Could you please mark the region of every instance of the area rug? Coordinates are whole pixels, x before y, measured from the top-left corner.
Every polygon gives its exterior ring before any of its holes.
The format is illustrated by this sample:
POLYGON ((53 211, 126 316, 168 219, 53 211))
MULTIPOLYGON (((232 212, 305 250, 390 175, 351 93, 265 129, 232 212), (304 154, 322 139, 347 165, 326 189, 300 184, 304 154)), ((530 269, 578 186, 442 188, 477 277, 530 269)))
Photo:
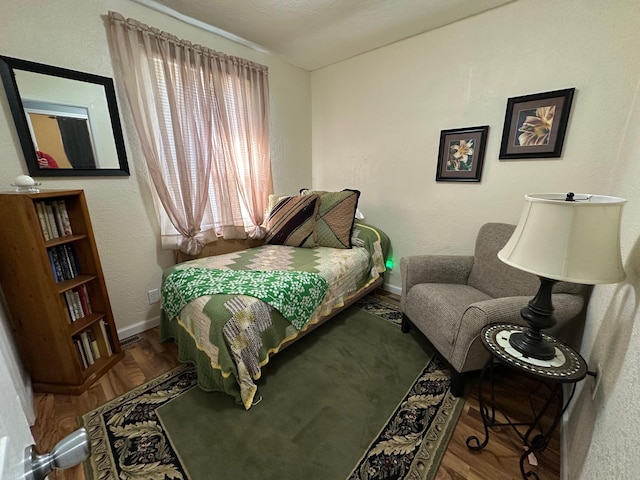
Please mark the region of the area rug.
POLYGON ((246 411, 224 394, 204 392, 196 387, 195 370, 189 365, 181 366, 84 415, 81 420, 89 432, 93 452, 87 464, 87 478, 93 480, 156 480, 170 479, 201 480, 234 478, 253 479, 358 480, 433 479, 462 407, 462 400, 450 396, 448 373, 419 335, 400 333, 397 304, 370 295, 312 334, 272 358, 259 384, 262 401, 246 411))

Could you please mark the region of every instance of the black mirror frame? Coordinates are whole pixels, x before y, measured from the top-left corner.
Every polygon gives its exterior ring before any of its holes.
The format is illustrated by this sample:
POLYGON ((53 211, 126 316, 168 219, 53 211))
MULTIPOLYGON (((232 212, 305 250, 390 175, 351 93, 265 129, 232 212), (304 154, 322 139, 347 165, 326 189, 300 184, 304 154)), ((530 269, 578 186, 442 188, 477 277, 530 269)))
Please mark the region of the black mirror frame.
POLYGON ((34 177, 64 177, 87 176, 129 176, 130 174, 113 81, 111 78, 96 75, 9 57, 0 55, 0 76, 4 85, 6 94, 29 173, 34 177), (28 125, 25 112, 16 81, 13 69, 21 70, 91 83, 98 84, 104 87, 119 164, 119 168, 71 169, 45 169, 39 168, 36 152, 28 125))

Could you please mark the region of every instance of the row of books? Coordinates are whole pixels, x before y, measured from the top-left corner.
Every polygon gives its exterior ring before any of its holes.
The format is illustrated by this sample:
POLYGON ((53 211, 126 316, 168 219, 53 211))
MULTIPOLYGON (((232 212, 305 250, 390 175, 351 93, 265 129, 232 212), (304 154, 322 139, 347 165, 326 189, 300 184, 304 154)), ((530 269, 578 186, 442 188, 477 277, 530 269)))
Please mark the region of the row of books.
POLYGON ((91 305, 90 298, 86 285, 82 285, 64 292, 64 296, 66 305, 70 320, 72 322, 84 317, 93 312, 91 305))
POLYGON ((47 249, 47 250, 55 281, 60 282, 65 280, 69 280, 76 277, 80 273, 79 264, 72 247, 69 243, 57 246, 47 249))
MULTIPOLYGON (((78 354, 85 369, 94 364, 96 360, 102 357, 94 331, 89 329, 80 332, 80 333, 72 339, 78 354)), ((103 319, 99 323, 102 337, 103 337, 106 349, 106 354, 110 356, 113 354, 110 337, 107 324, 103 319)))
POLYGON ((36 210, 43 235, 45 240, 49 240, 73 234, 71 224, 64 199, 57 199, 48 201, 39 201, 35 202, 36 210))

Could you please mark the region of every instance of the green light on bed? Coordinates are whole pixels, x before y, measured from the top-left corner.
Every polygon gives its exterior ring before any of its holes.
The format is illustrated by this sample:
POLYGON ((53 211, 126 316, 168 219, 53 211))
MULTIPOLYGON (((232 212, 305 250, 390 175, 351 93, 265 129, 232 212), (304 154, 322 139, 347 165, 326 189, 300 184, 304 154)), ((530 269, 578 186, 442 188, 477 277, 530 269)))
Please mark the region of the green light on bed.
POLYGON ((385 267, 390 270, 393 268, 393 260, 389 258, 389 259, 386 260, 385 267))

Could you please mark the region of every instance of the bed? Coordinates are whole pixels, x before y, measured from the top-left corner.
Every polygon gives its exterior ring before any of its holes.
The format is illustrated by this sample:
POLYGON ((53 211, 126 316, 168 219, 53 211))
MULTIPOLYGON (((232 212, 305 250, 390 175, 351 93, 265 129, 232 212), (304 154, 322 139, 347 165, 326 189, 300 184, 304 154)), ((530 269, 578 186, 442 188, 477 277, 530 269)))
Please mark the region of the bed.
POLYGON ((257 391, 262 369, 273 355, 311 331, 363 296, 382 285, 382 277, 390 244, 388 236, 378 228, 356 220, 350 228, 350 249, 319 246, 312 248, 268 244, 236 252, 187 261, 168 268, 163 274, 160 336, 162 341, 173 340, 177 343, 180 361, 194 363, 199 387, 206 391, 225 391, 248 410, 259 397, 257 391))

